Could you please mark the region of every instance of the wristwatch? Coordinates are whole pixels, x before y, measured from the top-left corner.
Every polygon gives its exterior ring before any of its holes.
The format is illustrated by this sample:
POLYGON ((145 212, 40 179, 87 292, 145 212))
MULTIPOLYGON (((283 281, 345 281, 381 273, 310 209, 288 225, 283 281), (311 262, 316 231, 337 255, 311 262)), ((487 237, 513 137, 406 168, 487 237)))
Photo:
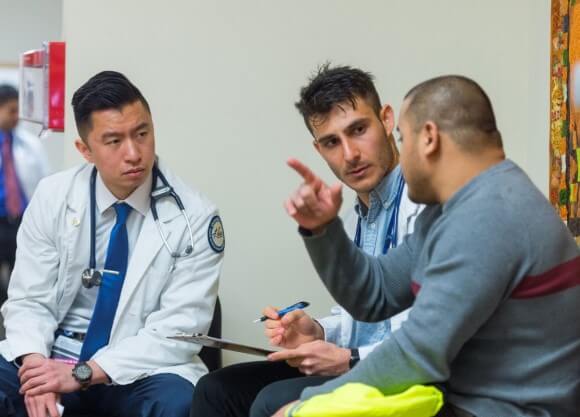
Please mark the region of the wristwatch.
POLYGON ((351 355, 349 362, 349 368, 352 369, 360 360, 359 350, 355 348, 356 349, 350 349, 351 355))
POLYGON ((91 380, 93 372, 91 367, 85 362, 78 362, 74 367, 72 371, 72 375, 81 386, 81 390, 86 390, 90 385, 91 380))

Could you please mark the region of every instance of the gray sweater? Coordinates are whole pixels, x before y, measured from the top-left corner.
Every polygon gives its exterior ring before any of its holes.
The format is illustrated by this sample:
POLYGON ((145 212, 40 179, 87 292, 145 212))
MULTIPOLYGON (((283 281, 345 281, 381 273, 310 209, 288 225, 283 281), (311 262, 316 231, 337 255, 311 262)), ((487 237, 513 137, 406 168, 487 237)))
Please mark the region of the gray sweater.
POLYGON ((322 280, 335 299, 358 320, 374 321, 383 320, 413 305, 409 319, 353 370, 323 385, 304 390, 301 399, 330 391, 345 383, 355 381, 373 385, 386 394, 399 392, 415 384, 441 383, 446 391, 448 401, 480 417, 546 416, 559 417, 580 416, 580 251, 553 209, 520 168, 507 160, 492 167, 472 180, 443 205, 428 206, 417 220, 414 234, 407 237, 402 245, 379 258, 366 255, 355 247, 345 233, 339 219, 331 223, 323 234, 305 238, 306 247, 322 280))

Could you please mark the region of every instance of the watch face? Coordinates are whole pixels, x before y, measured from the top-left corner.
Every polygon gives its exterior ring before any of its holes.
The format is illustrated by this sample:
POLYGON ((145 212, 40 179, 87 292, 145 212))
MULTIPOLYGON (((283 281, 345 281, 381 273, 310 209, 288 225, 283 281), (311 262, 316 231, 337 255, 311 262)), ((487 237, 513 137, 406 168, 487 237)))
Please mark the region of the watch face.
POLYGON ((84 363, 79 363, 81 364, 77 364, 73 370, 73 374, 75 377, 79 382, 83 382, 90 381, 90 380, 92 376, 92 370, 88 364, 84 363))

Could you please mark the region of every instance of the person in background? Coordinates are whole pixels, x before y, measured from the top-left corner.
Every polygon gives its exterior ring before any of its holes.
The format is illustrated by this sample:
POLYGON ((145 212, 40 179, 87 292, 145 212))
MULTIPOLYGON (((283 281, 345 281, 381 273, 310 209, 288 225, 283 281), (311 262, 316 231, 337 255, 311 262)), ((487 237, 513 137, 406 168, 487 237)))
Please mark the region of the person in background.
POLYGON ((8 278, 14 265, 16 246, 16 234, 24 211, 39 181, 48 174, 49 168, 45 152, 38 138, 22 129, 17 127, 19 121, 18 112, 19 99, 17 90, 12 85, 0 85, 0 305, 5 301, 8 278))

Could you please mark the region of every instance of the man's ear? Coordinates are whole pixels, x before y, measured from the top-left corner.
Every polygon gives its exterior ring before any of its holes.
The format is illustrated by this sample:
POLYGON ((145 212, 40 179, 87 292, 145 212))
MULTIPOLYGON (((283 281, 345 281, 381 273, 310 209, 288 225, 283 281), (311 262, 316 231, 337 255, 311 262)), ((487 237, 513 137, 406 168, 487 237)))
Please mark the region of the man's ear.
POLYGON ((75 139, 75 146, 76 148, 86 161, 90 163, 93 163, 92 153, 90 148, 87 143, 80 138, 75 139))
POLYGON ((395 122, 394 117, 394 113, 393 109, 389 104, 385 104, 381 109, 379 115, 381 120, 388 137, 392 134, 394 127, 395 122))
POLYGON ((424 126, 422 130, 422 134, 420 139, 423 150, 424 155, 427 157, 433 156, 440 151, 441 143, 441 139, 439 130, 437 125, 432 121, 427 121, 424 126))

